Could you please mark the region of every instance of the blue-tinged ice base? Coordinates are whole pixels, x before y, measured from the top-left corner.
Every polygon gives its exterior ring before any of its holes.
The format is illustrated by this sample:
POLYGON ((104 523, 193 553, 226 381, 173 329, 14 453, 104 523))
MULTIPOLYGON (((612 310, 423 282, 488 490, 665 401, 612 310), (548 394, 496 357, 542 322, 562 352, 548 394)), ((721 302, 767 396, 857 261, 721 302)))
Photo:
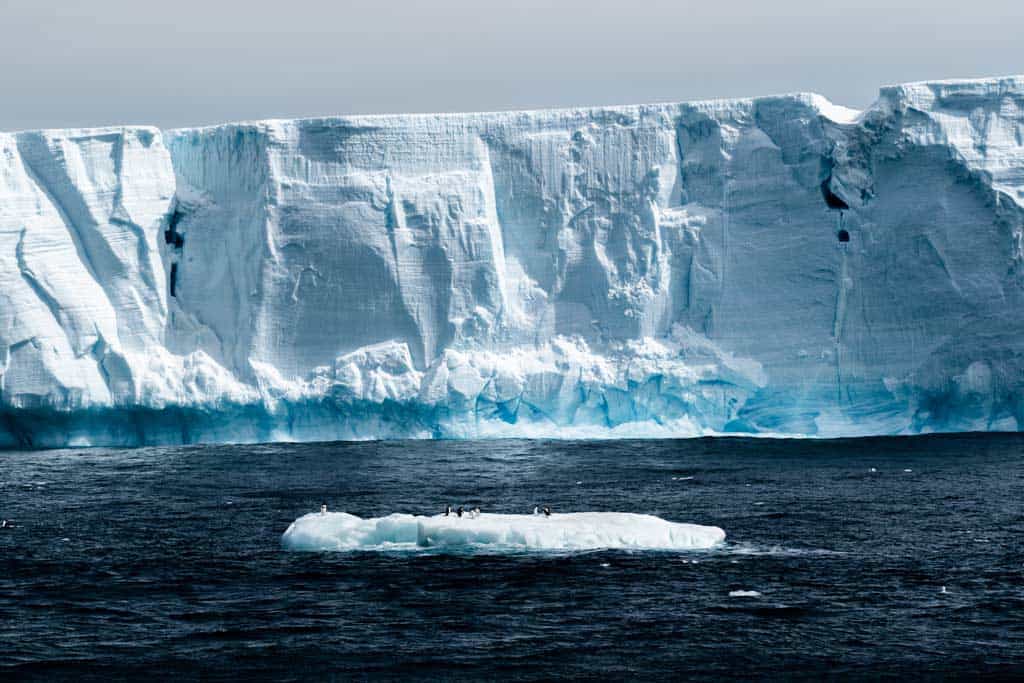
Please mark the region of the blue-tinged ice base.
POLYGON ((205 357, 176 391, 190 397, 187 405, 153 405, 147 408, 84 408, 76 406, 25 406, 0 414, 0 444, 6 447, 120 446, 214 442, 353 440, 399 438, 568 438, 690 437, 721 430, 763 379, 757 364, 738 360, 681 330, 673 340, 629 342, 603 354, 593 353, 582 339, 557 339, 547 346, 506 348, 503 352, 449 350, 426 370, 418 371, 404 342, 375 344, 344 355, 305 378, 286 380, 271 366, 253 363, 257 378, 253 385, 237 383, 210 359, 205 357), (187 393, 201 385, 207 394, 187 393))
POLYGON ((760 364, 728 354, 688 330, 678 327, 670 339, 633 341, 596 354, 582 340, 562 338, 542 347, 513 347, 500 352, 448 350, 427 370, 417 370, 405 343, 391 342, 373 345, 342 356, 301 380, 286 380, 272 367, 253 364, 258 378, 252 385, 238 383, 208 358, 199 361, 177 390, 190 397, 184 405, 162 404, 151 398, 149 407, 24 406, 0 411, 0 448, 30 448, 426 438, 451 439, 478 438, 679 438, 729 434, 793 437, 827 437, 955 431, 1018 429, 1017 417, 999 407, 989 384, 975 380, 970 391, 951 389, 944 394, 913 391, 894 384, 866 383, 848 391, 849 400, 841 404, 825 392, 802 391, 798 397, 768 386, 760 364), (187 393, 201 386, 206 393, 187 393))
POLYGON ((26 405, 0 412, 0 448, 29 448, 425 438, 454 439, 475 438, 677 438, 727 434, 827 437, 953 431, 1017 429, 1014 415, 996 401, 990 377, 980 370, 961 379, 945 392, 924 392, 895 383, 863 383, 847 387, 846 402, 834 401, 829 384, 814 392, 805 388, 795 396, 768 385, 760 363, 728 354, 688 328, 676 326, 670 338, 638 340, 615 345, 598 354, 579 338, 558 338, 544 346, 510 347, 502 351, 449 349, 425 371, 416 368, 407 345, 399 341, 375 344, 341 356, 302 379, 286 379, 272 366, 254 363, 255 383, 242 384, 208 357, 200 355, 176 366, 157 365, 161 392, 170 385, 183 404, 167 403, 156 391, 146 399, 147 407, 101 407, 26 405))
POLYGON ((384 517, 364 519, 347 513, 309 513, 294 521, 282 536, 282 547, 296 551, 384 551, 426 549, 449 551, 482 550, 488 552, 547 551, 579 551, 604 549, 657 550, 693 550, 714 548, 724 541, 726 533, 718 527, 670 522, 651 515, 608 512, 555 513, 550 516, 482 513, 479 517, 423 516, 392 514, 384 517))

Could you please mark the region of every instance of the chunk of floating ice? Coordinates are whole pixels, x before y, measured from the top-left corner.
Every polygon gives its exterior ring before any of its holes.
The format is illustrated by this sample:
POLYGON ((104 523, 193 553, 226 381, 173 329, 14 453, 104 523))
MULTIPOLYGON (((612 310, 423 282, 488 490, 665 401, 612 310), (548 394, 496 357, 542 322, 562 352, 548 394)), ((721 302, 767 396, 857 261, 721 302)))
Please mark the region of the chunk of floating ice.
POLYGON ((314 512, 296 519, 283 534, 282 543, 286 549, 302 551, 347 550, 377 550, 423 548, 455 548, 469 546, 517 550, 577 550, 604 549, 681 550, 712 548, 725 540, 725 532, 717 527, 671 522, 650 515, 608 512, 556 513, 548 517, 529 515, 485 514, 475 519, 439 515, 430 517, 399 514, 365 519, 345 513, 325 513, 314 512))
POLYGON ((910 469, 904 469, 903 471, 906 473, 910 473, 914 470, 910 469))
POLYGON ((761 597, 762 595, 760 592, 751 590, 734 590, 729 592, 729 597, 761 597))

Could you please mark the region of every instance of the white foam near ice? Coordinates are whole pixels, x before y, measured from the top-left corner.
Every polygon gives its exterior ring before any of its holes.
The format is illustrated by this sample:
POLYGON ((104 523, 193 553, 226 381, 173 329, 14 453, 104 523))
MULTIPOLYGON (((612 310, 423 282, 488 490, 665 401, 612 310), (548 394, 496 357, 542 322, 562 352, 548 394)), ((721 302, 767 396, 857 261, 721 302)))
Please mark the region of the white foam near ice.
POLYGON ((485 514, 477 518, 392 514, 384 517, 364 519, 347 513, 331 512, 325 514, 311 513, 296 519, 283 534, 282 543, 286 549, 300 551, 330 551, 476 547, 519 550, 587 550, 602 549, 687 550, 712 548, 724 541, 726 533, 719 527, 670 522, 655 516, 630 513, 604 512, 556 513, 548 517, 531 515, 485 514))

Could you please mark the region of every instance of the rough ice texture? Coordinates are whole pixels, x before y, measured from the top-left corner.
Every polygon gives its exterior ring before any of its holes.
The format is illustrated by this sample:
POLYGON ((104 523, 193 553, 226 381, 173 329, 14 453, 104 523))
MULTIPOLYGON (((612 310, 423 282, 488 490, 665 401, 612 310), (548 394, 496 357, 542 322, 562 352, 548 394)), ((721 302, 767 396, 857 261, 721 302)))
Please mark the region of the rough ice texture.
POLYGON ((675 550, 709 549, 725 541, 725 532, 717 527, 670 522, 652 515, 606 512, 592 512, 544 515, 484 514, 476 518, 437 515, 432 517, 396 513, 385 517, 364 519, 349 513, 309 513, 292 523, 281 538, 285 549, 304 551, 399 550, 416 548, 514 550, 571 550, 616 549, 675 550))
POLYGON ((19 446, 400 437, 691 435, 738 432, 829 436, 959 430, 1016 430, 1024 419, 1024 271, 1024 77, 887 86, 869 110, 854 112, 811 94, 676 104, 494 114, 367 116, 248 123, 170 131, 139 127, 0 134, 0 445, 19 446))

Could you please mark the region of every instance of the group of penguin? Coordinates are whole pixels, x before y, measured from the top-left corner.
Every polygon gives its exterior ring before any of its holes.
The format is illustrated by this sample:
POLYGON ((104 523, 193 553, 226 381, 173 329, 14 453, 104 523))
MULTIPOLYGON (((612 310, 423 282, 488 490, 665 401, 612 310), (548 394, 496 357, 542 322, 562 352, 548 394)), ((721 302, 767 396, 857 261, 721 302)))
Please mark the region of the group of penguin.
POLYGON ((460 518, 465 514, 470 518, 476 518, 480 516, 481 512, 479 507, 475 507, 469 510, 468 512, 464 510, 463 506, 459 506, 458 508, 453 510, 452 505, 446 505, 445 507, 444 516, 447 517, 453 514, 460 518))
MULTIPOLYGON (((475 507, 466 512, 462 505, 453 510, 452 505, 446 505, 444 512, 445 518, 453 514, 460 518, 465 514, 470 518, 477 518, 481 515, 481 511, 479 507, 475 507)), ((546 517, 550 517, 551 513, 550 507, 545 506, 542 508, 534 507, 533 514, 538 515, 542 514, 546 517)))
MULTIPOLYGON (((481 511, 479 507, 474 507, 467 512, 462 505, 454 510, 451 505, 445 505, 444 516, 447 517, 454 515, 461 518, 465 515, 472 519, 477 518, 481 515, 481 511)), ((540 508, 535 506, 533 512, 534 516, 543 514, 546 517, 551 517, 551 508, 547 506, 540 508)), ((323 503, 320 507, 320 515, 326 515, 328 510, 326 503, 323 503)), ((3 522, 3 528, 13 528, 13 523, 9 524, 5 519, 3 522)))

